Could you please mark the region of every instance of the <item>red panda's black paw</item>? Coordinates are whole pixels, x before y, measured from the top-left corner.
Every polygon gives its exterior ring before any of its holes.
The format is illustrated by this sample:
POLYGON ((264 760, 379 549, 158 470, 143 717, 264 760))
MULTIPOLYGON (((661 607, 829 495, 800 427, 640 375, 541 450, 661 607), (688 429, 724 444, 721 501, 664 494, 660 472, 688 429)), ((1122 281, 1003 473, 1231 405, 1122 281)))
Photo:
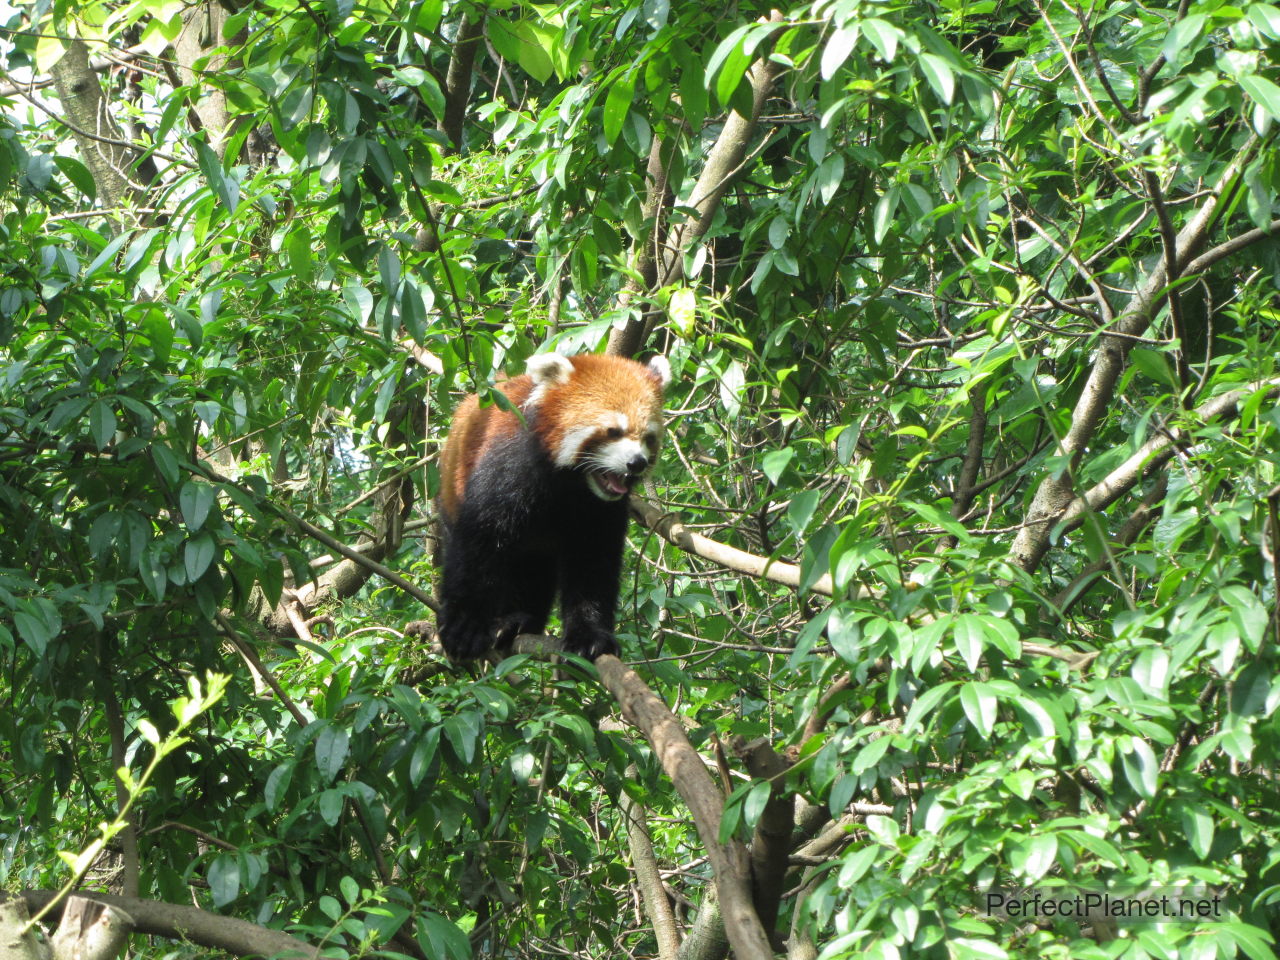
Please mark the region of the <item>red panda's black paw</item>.
POLYGON ((496 646, 503 649, 509 649, 520 634, 542 634, 545 629, 545 620, 539 621, 530 615, 521 613, 515 613, 503 617, 498 620, 496 630, 496 646))
POLYGON ((607 654, 618 656, 620 651, 617 641, 611 632, 599 629, 577 631, 572 634, 567 634, 564 639, 564 646, 567 652, 573 653, 583 657, 589 661, 593 661, 600 656, 607 654))
POLYGON ((442 618, 439 624, 439 638, 444 651, 451 660, 468 660, 480 658, 494 646, 494 637, 487 621, 454 612, 442 618))

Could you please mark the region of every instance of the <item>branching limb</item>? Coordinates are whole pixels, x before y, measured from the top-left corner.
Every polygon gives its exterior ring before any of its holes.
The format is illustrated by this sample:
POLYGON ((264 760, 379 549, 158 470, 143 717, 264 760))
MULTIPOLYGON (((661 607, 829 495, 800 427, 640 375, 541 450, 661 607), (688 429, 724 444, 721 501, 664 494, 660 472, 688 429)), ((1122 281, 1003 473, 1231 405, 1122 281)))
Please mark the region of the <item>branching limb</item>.
MULTIPOLYGON (((1061 532, 1069 531, 1080 524, 1088 513, 1102 510, 1111 505, 1138 483, 1145 474, 1167 462, 1181 446, 1189 440, 1189 430, 1181 427, 1172 427, 1155 435, 1083 495, 1072 500, 1052 519, 1056 528, 1061 532)), ((1213 398, 1195 409, 1193 415, 1196 421, 1205 422, 1230 413, 1241 401, 1264 389, 1269 397, 1280 393, 1280 378, 1272 378, 1213 398)))
POLYGON ((750 851, 755 909, 766 932, 773 932, 777 920, 779 906, 785 887, 784 883, 793 830, 794 794, 785 790, 785 776, 790 765, 774 750, 768 738, 759 738, 749 743, 739 736, 733 744, 733 748, 753 778, 769 781, 770 795, 754 831, 750 851))
MULTIPOLYGON (((762 557, 713 540, 689 530, 672 515, 661 513, 651 505, 636 498, 631 498, 630 505, 632 512, 644 525, 683 550, 739 572, 799 588, 801 569, 795 565, 762 557)), ((824 574, 808 588, 811 592, 832 597, 834 589, 831 575, 824 574)))
MULTIPOLYGON (((1162 259, 1145 279, 1111 329, 1101 332, 1102 340, 1096 358, 1073 411, 1070 427, 1058 444, 1058 456, 1066 461, 1041 482, 1027 512, 1025 523, 1011 547, 1011 560, 1029 572, 1035 570, 1048 550, 1052 523, 1072 501, 1072 485, 1076 466, 1110 407, 1116 384, 1126 364, 1131 343, 1123 337, 1109 336, 1111 332, 1130 335, 1140 334, 1151 322, 1169 281, 1166 265, 1162 259)), ((1246 149, 1239 152, 1221 173, 1213 190, 1175 238, 1175 263, 1180 270, 1188 266, 1205 242, 1209 228, 1222 203, 1234 190, 1237 179, 1252 150, 1246 149)))
POLYGON ((726 932, 738 960, 772 960, 773 951, 752 901, 749 862, 746 850, 735 840, 721 845, 718 837, 723 801, 700 756, 691 746, 679 721, 636 673, 612 655, 603 655, 594 662, 601 679, 620 705, 624 716, 642 731, 690 811, 713 868, 726 932))
MULTIPOLYGON (((217 951, 224 951, 236 957, 275 957, 279 960, 313 960, 319 956, 318 949, 290 935, 231 917, 220 916, 194 907, 136 898, 96 893, 87 896, 94 901, 125 911, 135 921, 134 932, 185 941, 217 951)), ((24 890, 20 895, 32 913, 38 910, 55 897, 54 892, 42 890, 24 890)))

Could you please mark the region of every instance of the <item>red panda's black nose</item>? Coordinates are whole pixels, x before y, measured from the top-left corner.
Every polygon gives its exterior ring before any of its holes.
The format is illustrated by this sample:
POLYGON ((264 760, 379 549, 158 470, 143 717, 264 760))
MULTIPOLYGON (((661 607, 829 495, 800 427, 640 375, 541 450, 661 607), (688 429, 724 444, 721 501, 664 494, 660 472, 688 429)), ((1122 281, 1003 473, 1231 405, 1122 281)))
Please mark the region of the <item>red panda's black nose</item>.
POLYGON ((648 459, 644 454, 636 453, 628 462, 628 468, 631 473, 639 473, 646 469, 649 463, 648 459))

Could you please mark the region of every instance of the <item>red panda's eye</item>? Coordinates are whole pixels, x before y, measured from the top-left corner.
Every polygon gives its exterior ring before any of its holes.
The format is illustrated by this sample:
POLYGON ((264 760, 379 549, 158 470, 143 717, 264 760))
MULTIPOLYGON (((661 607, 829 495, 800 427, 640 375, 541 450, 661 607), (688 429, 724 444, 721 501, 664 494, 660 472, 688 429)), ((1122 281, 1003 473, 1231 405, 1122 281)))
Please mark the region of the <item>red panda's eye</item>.
POLYGON ((618 439, 623 436, 623 432, 621 428, 617 427, 611 427, 606 430, 606 436, 610 439, 618 439))

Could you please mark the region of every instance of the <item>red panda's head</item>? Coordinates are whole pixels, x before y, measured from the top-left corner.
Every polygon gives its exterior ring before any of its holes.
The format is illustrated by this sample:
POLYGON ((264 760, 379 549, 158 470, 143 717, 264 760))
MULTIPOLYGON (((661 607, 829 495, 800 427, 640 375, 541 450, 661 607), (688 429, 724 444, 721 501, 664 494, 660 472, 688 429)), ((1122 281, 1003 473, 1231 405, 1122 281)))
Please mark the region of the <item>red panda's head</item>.
POLYGON ((592 494, 608 502, 625 497, 637 480, 656 461, 662 433, 662 393, 671 376, 667 359, 657 355, 646 365, 619 357, 584 354, 571 357, 555 354, 533 356, 526 367, 533 387, 524 405, 527 413, 534 414, 533 426, 557 468, 581 471, 592 494))

